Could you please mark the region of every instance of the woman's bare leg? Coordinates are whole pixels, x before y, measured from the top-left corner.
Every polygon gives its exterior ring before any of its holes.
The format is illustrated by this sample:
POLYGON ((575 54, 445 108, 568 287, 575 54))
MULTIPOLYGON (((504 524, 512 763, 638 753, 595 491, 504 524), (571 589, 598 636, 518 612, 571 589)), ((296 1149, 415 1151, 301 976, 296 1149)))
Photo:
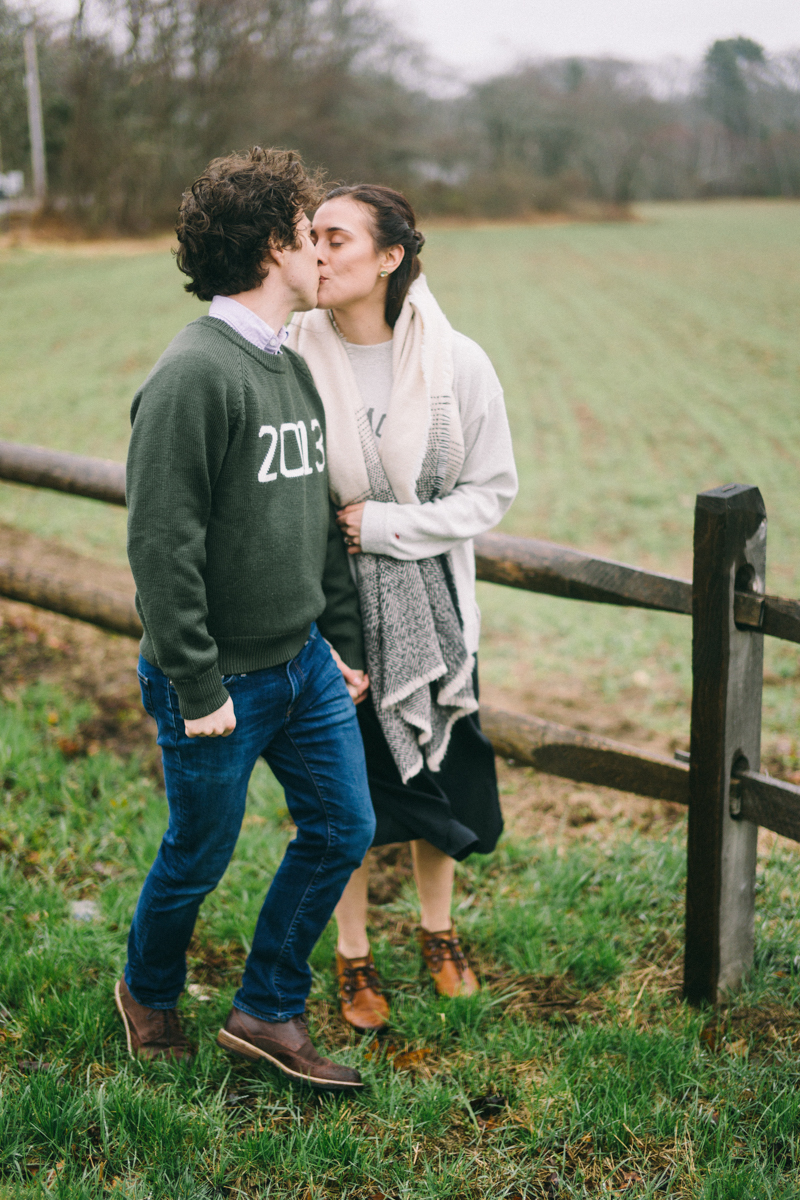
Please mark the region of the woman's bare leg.
MULTIPOLYGON (((423 839, 417 839, 410 843, 414 873, 420 900, 422 928, 429 932, 439 932, 449 929, 451 922, 451 907, 455 864, 453 859, 423 839)), ((360 868, 353 872, 335 911, 339 934, 337 948, 340 954, 348 958, 362 958, 370 951, 367 933, 367 900, 369 877, 369 855, 360 868)))
POLYGON ((359 868, 353 872, 338 904, 334 910, 338 927, 338 938, 337 949, 342 956, 349 959, 364 958, 369 952, 369 942, 366 930, 369 874, 369 853, 359 868))
POLYGON ((418 839, 410 843, 415 878, 421 905, 421 927, 428 932, 441 932, 449 929, 451 922, 451 909, 455 863, 452 858, 424 840, 418 839))

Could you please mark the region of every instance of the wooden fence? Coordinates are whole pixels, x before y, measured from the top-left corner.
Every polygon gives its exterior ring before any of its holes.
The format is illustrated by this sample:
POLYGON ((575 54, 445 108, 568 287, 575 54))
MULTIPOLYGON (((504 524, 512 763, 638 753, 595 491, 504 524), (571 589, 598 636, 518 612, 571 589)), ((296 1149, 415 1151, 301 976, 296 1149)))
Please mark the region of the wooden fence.
MULTIPOLYGON (((737 986, 753 961, 757 829, 759 825, 800 842, 800 788, 759 773, 764 634, 800 643, 800 601, 765 595, 766 511, 758 488, 731 483, 696 496, 693 582, 639 569, 548 542, 489 533, 476 540, 478 578, 496 583, 575 600, 640 607, 693 617, 691 751, 673 759, 536 718, 481 706, 482 725, 499 754, 557 776, 689 805, 684 993, 691 1002, 718 1001, 737 986)), ((66 581, 0 559, 0 595, 33 604, 136 638, 142 631, 132 597, 66 581)), ((0 441, 0 479, 124 505, 124 468, 121 464, 0 441)))

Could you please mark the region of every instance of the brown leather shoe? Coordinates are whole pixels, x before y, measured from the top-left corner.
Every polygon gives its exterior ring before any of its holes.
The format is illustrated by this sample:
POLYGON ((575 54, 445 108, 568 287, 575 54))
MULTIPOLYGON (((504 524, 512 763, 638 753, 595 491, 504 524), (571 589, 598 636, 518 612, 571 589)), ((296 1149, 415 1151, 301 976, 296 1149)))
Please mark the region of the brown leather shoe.
POLYGON ((437 994, 450 997, 472 995, 478 991, 480 986, 468 963, 453 925, 449 929, 441 932, 429 932, 420 927, 417 931, 423 956, 435 984, 437 994))
POLYGON ((155 1009, 138 1004, 132 996, 123 977, 115 986, 115 1002, 125 1027, 128 1050, 132 1057, 151 1059, 169 1059, 186 1062, 192 1059, 192 1049, 182 1030, 176 1009, 155 1009))
POLYGON ((217 1043, 237 1055, 256 1061, 264 1059, 287 1075, 320 1090, 357 1089, 364 1086, 358 1071, 337 1064, 319 1055, 310 1041, 304 1015, 292 1018, 284 1022, 267 1022, 233 1008, 217 1037, 217 1043))
POLYGON ((349 959, 341 955, 337 949, 335 958, 342 1018, 360 1033, 384 1030, 390 1014, 390 1007, 384 995, 371 950, 366 957, 349 959))

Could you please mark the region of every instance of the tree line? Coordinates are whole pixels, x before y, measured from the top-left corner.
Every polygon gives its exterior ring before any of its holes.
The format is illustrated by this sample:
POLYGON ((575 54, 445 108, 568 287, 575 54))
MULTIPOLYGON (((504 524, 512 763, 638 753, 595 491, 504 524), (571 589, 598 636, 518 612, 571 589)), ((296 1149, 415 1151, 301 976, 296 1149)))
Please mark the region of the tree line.
MULTIPOLYGON (((635 200, 725 195, 800 195, 800 53, 769 57, 757 43, 742 37, 714 42, 689 87, 664 91, 642 65, 605 59, 566 59, 535 62, 475 84, 456 98, 441 99, 432 86, 435 66, 366 0, 95 0, 90 14, 83 0, 69 25, 38 19, 37 32, 51 205, 71 221, 90 231, 137 233, 170 226, 181 191, 213 156, 255 143, 296 147, 310 164, 323 166, 331 179, 379 181, 405 189, 423 212, 500 216, 625 204, 635 200)), ((0 171, 31 170, 20 14, 0 0, 0 171)))

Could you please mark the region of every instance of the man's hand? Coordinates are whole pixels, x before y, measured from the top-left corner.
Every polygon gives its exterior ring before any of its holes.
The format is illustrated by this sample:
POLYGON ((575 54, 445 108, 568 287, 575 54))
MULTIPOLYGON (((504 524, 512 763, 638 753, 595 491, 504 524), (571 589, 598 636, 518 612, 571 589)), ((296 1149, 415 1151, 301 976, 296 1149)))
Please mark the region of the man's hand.
POLYGON ((369 688, 369 677, 363 670, 349 668, 330 644, 328 643, 332 657, 343 675, 348 692, 356 705, 363 701, 369 688))
POLYGON ((352 555, 361 553, 361 527, 365 502, 349 505, 337 511, 337 522, 344 536, 345 543, 348 548, 348 553, 352 555))
POLYGON ((204 717, 184 722, 186 737, 228 737, 236 727, 236 720, 232 698, 230 696, 220 708, 204 717))

